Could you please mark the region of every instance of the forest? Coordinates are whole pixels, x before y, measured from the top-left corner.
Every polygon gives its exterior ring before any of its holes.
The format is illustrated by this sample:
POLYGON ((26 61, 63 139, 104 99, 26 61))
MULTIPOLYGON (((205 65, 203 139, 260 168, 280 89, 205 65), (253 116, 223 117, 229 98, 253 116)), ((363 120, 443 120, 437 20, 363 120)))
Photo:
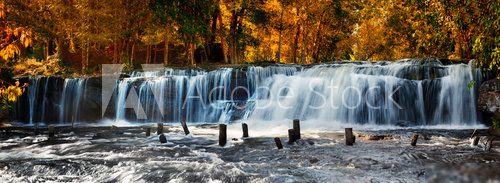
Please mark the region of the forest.
POLYGON ((111 63, 121 63, 132 69, 141 63, 153 63, 189 67, 204 64, 239 64, 263 62, 310 64, 342 60, 395 60, 403 58, 433 57, 455 59, 476 59, 481 67, 497 70, 500 63, 500 2, 488 0, 388 0, 384 1, 372 0, 151 0, 147 1, 139 0, 1 0, 0 5, 0 64, 3 72, 10 69, 16 74, 56 74, 67 71, 85 74, 99 72, 100 64, 111 63), (36 72, 39 67, 49 68, 50 71, 36 72))

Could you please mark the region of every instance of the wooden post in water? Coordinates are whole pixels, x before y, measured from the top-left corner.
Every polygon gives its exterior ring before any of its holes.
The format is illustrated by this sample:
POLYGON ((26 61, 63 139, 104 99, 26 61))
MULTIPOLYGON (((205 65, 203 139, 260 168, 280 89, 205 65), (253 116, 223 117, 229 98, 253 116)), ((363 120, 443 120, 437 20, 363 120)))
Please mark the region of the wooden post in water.
POLYGON ((219 146, 225 146, 225 145, 227 141, 227 126, 224 124, 219 124, 219 146))
POLYGON ((157 126, 157 135, 163 134, 163 123, 158 123, 157 126))
POLYGON ((167 141, 167 140, 164 134, 162 134, 164 133, 160 134, 159 139, 160 143, 166 143, 167 141))
POLYGON ((150 127, 146 127, 145 129, 146 137, 149 137, 151 134, 151 128, 150 127))
POLYGON ((288 132, 288 138, 289 136, 288 144, 292 144, 297 140, 296 137, 296 133, 294 129, 289 129, 288 132))
POLYGON ((246 123, 242 123, 243 136, 244 138, 249 137, 248 130, 248 125, 246 123))
POLYGON ((296 135, 296 139, 301 139, 300 123, 300 120, 298 119, 294 119, 293 122, 293 130, 295 131, 296 135))
POLYGON ((412 135, 411 146, 416 146, 419 135, 418 134, 414 134, 412 135))
POLYGON ((278 149, 283 149, 283 146, 280 138, 279 137, 275 137, 274 140, 276 145, 278 149))
POLYGON ((479 142, 480 138, 479 136, 475 136, 473 139, 473 143, 472 144, 473 146, 477 146, 479 142))
POLYGON ((190 134, 190 132, 187 125, 186 121, 182 120, 181 123, 183 130, 185 134, 186 135, 190 134))
POLYGON ((345 128, 345 135, 346 145, 351 146, 354 144, 355 140, 355 138, 352 131, 352 128, 345 128))
POLYGON ((49 125, 48 128, 48 135, 49 139, 53 139, 55 136, 55 129, 53 125, 49 125))

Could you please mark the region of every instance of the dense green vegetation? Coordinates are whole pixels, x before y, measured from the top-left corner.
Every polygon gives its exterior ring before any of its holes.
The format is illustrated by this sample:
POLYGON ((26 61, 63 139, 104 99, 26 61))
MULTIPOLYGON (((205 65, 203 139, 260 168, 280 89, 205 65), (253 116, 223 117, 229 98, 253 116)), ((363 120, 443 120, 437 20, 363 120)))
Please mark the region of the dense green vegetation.
POLYGON ((1 63, 4 67, 13 67, 28 70, 37 65, 32 59, 43 60, 58 59, 61 65, 83 73, 98 72, 100 63, 124 63, 130 66, 140 63, 159 63, 181 65, 193 65, 210 61, 217 61, 229 64, 240 64, 259 60, 287 63, 315 63, 334 60, 392 60, 411 57, 434 57, 460 59, 477 59, 482 67, 497 70, 500 63, 500 28, 500 2, 487 0, 418 0, 390 1, 364 0, 154 0, 145 1, 133 0, 50 0, 3 0, 0 4, 1 63), (29 59, 28 66, 18 65, 29 59))

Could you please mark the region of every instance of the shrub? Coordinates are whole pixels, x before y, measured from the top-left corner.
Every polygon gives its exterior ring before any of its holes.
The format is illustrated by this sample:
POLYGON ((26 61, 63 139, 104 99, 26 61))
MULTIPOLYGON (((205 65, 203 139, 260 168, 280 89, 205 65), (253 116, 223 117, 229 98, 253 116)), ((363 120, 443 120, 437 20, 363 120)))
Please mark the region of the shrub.
POLYGON ((500 131, 500 120, 499 120, 495 118, 493 118, 492 124, 492 128, 497 131, 500 131))
POLYGON ((8 83, 1 80, 0 81, 0 109, 3 111, 9 111, 13 110, 14 106, 14 104, 17 100, 18 97, 21 96, 24 91, 24 88, 27 87, 27 84, 20 86, 19 82, 17 80, 14 85, 12 85, 8 83))
POLYGON ((41 75, 45 76, 60 75, 67 74, 69 70, 62 68, 60 59, 48 57, 50 58, 47 60, 41 61, 34 59, 29 59, 18 61, 14 66, 13 73, 16 75, 27 75, 36 76, 41 75))

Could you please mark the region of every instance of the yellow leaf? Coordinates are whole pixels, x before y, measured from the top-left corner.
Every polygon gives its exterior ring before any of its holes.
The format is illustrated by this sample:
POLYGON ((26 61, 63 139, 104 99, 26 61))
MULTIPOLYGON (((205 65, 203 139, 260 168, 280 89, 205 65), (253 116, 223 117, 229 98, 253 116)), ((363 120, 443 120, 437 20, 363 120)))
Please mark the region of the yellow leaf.
POLYGON ((22 89, 18 87, 19 88, 16 88, 15 92, 16 91, 15 95, 17 96, 21 96, 22 94, 22 89))
POLYGON ((16 28, 14 31, 13 35, 14 33, 14 37, 15 35, 17 37, 19 34, 19 28, 16 28))

